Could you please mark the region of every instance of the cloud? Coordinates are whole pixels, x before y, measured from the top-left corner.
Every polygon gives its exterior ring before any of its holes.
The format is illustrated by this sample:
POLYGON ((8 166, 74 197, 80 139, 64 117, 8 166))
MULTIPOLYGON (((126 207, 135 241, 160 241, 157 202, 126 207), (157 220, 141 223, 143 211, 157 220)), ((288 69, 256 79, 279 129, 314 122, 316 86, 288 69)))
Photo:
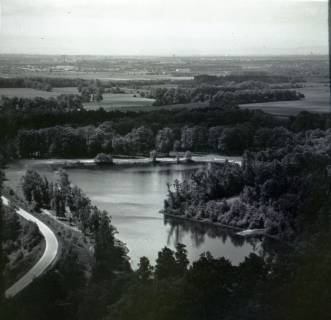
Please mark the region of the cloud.
POLYGON ((238 1, 218 0, 91 0, 3 0, 3 15, 0 51, 4 52, 17 51, 25 52, 27 50, 54 52, 102 53, 107 54, 114 52, 119 53, 167 54, 171 52, 206 52, 222 54, 235 50, 243 53, 247 47, 268 48, 290 49, 300 47, 327 47, 327 2, 315 2, 255 0, 238 1))

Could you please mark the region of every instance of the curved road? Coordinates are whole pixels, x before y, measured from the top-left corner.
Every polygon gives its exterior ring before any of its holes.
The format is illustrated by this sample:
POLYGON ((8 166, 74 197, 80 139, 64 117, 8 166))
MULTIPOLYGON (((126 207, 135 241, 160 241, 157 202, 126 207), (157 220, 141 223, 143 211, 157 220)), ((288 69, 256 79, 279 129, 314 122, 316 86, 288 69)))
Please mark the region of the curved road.
MULTIPOLYGON (((8 298, 14 296, 21 291, 31 283, 35 278, 40 276, 54 261, 57 255, 59 246, 58 241, 54 233, 48 226, 38 219, 26 211, 19 207, 16 212, 22 217, 27 220, 36 223, 46 242, 45 250, 42 256, 36 264, 22 277, 8 289, 6 290, 5 295, 8 298)), ((2 197, 3 204, 8 206, 9 202, 7 198, 2 197)))

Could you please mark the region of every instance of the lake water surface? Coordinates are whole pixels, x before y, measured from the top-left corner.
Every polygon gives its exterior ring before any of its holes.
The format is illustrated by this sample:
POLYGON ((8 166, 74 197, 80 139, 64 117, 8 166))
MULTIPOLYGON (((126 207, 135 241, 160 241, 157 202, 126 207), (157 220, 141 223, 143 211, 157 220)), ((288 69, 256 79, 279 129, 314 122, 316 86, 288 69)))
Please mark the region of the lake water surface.
MULTIPOLYGON (((167 183, 172 183, 176 179, 182 180, 189 176, 196 170, 206 165, 204 164, 185 165, 181 164, 155 166, 150 165, 130 166, 116 166, 112 168, 93 167, 77 169, 67 169, 71 181, 80 187, 100 209, 107 210, 112 218, 112 222, 119 232, 117 236, 128 246, 133 266, 136 266, 140 256, 147 256, 153 263, 157 256, 157 252, 165 246, 172 248, 179 242, 187 246, 188 254, 191 261, 197 260, 202 253, 209 251, 216 257, 224 256, 236 265, 252 252, 258 253, 261 242, 254 240, 247 241, 229 231, 193 223, 164 218, 159 212, 162 207, 167 191, 167 183)), ((6 170, 7 185, 17 189, 21 177, 25 172, 27 168, 33 168, 42 174, 50 178, 55 178, 55 169, 50 165, 50 161, 21 160, 11 163, 6 170)))

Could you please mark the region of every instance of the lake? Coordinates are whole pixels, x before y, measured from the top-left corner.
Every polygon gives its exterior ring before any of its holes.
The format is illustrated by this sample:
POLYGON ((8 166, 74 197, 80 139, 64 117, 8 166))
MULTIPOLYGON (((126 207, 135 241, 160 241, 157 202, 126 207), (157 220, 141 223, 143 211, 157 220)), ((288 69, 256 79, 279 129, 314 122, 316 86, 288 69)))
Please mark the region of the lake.
MULTIPOLYGON (((120 165, 110 168, 91 167, 76 169, 67 169, 71 182, 80 187, 100 209, 107 210, 112 218, 112 222, 119 232, 117 237, 127 245, 133 266, 136 266, 141 256, 147 256, 153 263, 157 256, 157 252, 165 246, 172 248, 179 242, 186 245, 190 261, 197 260, 202 253, 209 251, 215 257, 226 257, 234 264, 240 263, 252 252, 259 253, 261 244, 258 240, 246 240, 236 235, 230 231, 203 225, 197 223, 180 221, 172 219, 166 219, 159 213, 167 193, 167 183, 173 183, 174 179, 182 180, 190 176, 193 172, 207 165, 203 164, 187 165, 183 164, 155 165, 140 165, 136 166, 120 165)), ((17 190, 21 176, 25 173, 27 168, 33 168, 41 174, 54 179, 56 174, 50 160, 20 160, 11 163, 5 171, 8 180, 6 184, 17 190)))

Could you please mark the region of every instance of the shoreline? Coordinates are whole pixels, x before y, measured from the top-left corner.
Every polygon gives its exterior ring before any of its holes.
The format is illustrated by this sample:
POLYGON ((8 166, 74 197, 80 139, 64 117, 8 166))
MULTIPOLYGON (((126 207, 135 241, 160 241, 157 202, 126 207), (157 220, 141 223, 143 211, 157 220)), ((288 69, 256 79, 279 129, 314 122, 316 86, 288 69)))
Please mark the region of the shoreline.
POLYGON ((219 223, 215 223, 211 221, 207 220, 199 220, 194 218, 190 218, 185 216, 176 215, 167 213, 164 213, 161 209, 160 214, 161 214, 166 218, 172 218, 195 223, 203 224, 220 228, 224 228, 229 229, 236 231, 244 231, 245 229, 243 228, 227 225, 219 223))
POLYGON ((224 163, 227 161, 231 163, 237 164, 241 166, 242 162, 242 157, 238 156, 224 156, 215 154, 211 154, 199 155, 197 154, 192 156, 192 160, 188 160, 183 157, 180 158, 178 162, 175 157, 161 157, 154 161, 148 157, 136 157, 134 156, 125 158, 123 157, 114 157, 113 163, 96 163, 94 158, 78 159, 56 158, 48 158, 40 159, 36 158, 18 159, 8 162, 11 163, 17 161, 35 161, 38 165, 38 163, 52 166, 61 166, 72 169, 77 168, 89 168, 93 167, 102 168, 110 168, 118 166, 127 166, 150 165, 160 166, 165 165, 174 165, 178 164, 187 165, 195 165, 213 163, 224 163))
MULTIPOLYGON (((242 228, 234 226, 224 224, 220 223, 216 223, 208 220, 200 220, 193 218, 166 213, 162 210, 159 212, 166 218, 171 218, 189 222, 197 223, 215 227, 218 228, 228 229, 239 232, 245 231, 248 229, 246 228, 242 228)), ((261 236, 270 238, 276 240, 280 241, 279 237, 271 235, 267 233, 262 234, 249 236, 252 237, 261 236)), ((234 234, 239 237, 244 237, 240 235, 239 235, 235 232, 234 234)))

